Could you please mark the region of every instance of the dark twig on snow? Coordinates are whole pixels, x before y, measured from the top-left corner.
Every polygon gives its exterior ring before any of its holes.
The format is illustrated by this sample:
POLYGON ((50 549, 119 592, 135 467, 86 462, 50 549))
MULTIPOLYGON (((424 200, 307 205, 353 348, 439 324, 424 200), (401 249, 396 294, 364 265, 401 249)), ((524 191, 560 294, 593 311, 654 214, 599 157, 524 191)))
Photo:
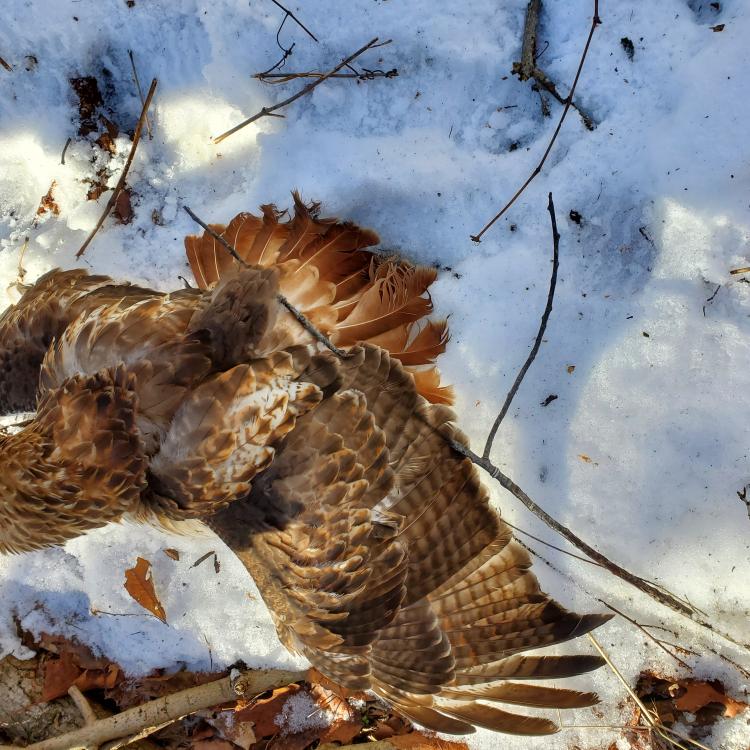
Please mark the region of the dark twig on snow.
MULTIPOLYGON (((669 645, 675 648, 674 644, 669 644, 661 639, 655 637, 647 628, 651 628, 664 629, 659 626, 643 625, 632 618, 601 598, 596 598, 600 603, 624 619, 629 622, 639 630, 659 648, 667 654, 683 667, 692 671, 692 667, 686 662, 666 647, 669 645)), ((684 650, 695 655, 696 653, 682 647, 678 647, 684 650)))
POLYGON ((72 137, 68 137, 64 146, 61 156, 61 165, 65 165, 65 156, 68 148, 72 141, 72 137))
POLYGON ((105 207, 105 209, 94 228, 76 254, 76 258, 80 258, 87 248, 111 211, 124 187, 129 170, 132 164, 141 135, 145 121, 147 111, 153 98, 157 85, 157 79, 153 78, 152 82, 135 129, 129 155, 119 179, 105 207))
POLYGON ((292 54, 296 43, 292 43, 288 48, 282 45, 280 39, 281 32, 288 18, 290 18, 312 38, 316 43, 320 42, 317 38, 292 12, 276 0, 271 1, 284 12, 284 16, 276 32, 276 41, 277 45, 282 52, 282 56, 280 60, 272 66, 261 75, 265 75, 281 68, 285 65, 286 61, 292 54))
POLYGON ((315 42, 319 42, 316 36, 296 17, 294 13, 288 9, 276 0, 271 0, 274 4, 282 10, 286 14, 284 20, 289 17, 312 38, 315 42))
POLYGON ((564 101, 565 103, 560 119, 540 161, 526 180, 501 210, 475 235, 471 235, 471 239, 475 242, 480 242, 482 237, 507 211, 541 171, 552 149, 571 106, 573 102, 573 98, 595 29, 601 22, 598 12, 598 0, 594 0, 594 8, 591 26, 570 92, 564 101))
MULTIPOLYGON (((324 76, 324 73, 317 71, 307 71, 303 72, 281 73, 257 73, 253 77, 265 83, 274 85, 287 83, 293 80, 304 78, 320 78, 324 76)), ((376 78, 384 78, 388 79, 397 77, 399 74, 396 68, 385 71, 379 69, 371 70, 363 67, 362 72, 343 73, 327 76, 332 79, 350 79, 360 81, 365 81, 372 80, 376 78)))
POLYGON ((0 58, 0 65, 4 68, 9 72, 13 72, 13 67, 5 60, 1 57, 0 58))
POLYGON ((263 117, 268 116, 283 117, 283 115, 277 115, 276 111, 287 106, 302 97, 312 92, 320 84, 337 73, 367 50, 389 44, 391 39, 380 43, 376 37, 344 60, 323 76, 306 85, 299 91, 281 102, 270 107, 263 107, 259 112, 213 139, 213 143, 217 144, 241 129, 263 117))
MULTIPOLYGON (((541 10, 541 0, 530 0, 527 7, 524 29, 521 60, 513 65, 512 72, 517 75, 521 81, 532 79, 536 82, 538 90, 545 89, 562 105, 566 105, 566 99, 559 94, 554 83, 538 65, 542 53, 537 54, 537 37, 539 18, 541 10)), ((571 104, 579 113, 587 129, 592 130, 596 127, 592 117, 587 113, 571 98, 571 104)))
POLYGON ((489 458, 495 436, 500 425, 506 415, 513 400, 527 372, 538 353, 552 308, 556 286, 559 263, 559 243, 560 237, 557 227, 554 205, 551 192, 549 193, 548 204, 548 210, 550 214, 553 238, 553 247, 552 270, 547 300, 538 331, 534 344, 527 358, 518 374, 490 431, 483 452, 483 458, 489 458))
MULTIPOLYGON (((330 339, 312 324, 301 311, 291 304, 285 296, 277 293, 277 299, 281 305, 287 309, 302 327, 319 342, 340 358, 344 359, 351 356, 348 352, 335 346, 330 339)), ((222 245, 237 262, 244 268, 250 267, 239 255, 236 250, 227 240, 212 229, 204 222, 187 206, 182 206, 186 213, 211 236, 222 245)))
MULTIPOLYGON (((137 70, 134 60, 134 55, 132 50, 128 50, 129 59, 130 59, 133 77, 139 97, 143 106, 145 106, 145 101, 143 92, 141 87, 137 70)), ((150 121, 146 113, 145 121, 150 141, 153 137, 150 121)))
MULTIPOLYGON (((552 544, 530 533, 508 521, 505 517, 503 520, 505 524, 513 529, 517 532, 526 536, 548 547, 580 561, 592 565, 599 567, 603 567, 601 564, 552 544)), ((533 552, 529 547, 528 549, 533 552)))

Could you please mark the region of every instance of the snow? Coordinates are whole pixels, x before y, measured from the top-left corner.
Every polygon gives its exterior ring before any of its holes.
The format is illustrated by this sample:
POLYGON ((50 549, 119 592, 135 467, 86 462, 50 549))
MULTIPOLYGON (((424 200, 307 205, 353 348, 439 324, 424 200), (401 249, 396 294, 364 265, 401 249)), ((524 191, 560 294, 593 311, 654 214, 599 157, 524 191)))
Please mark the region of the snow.
MULTIPOLYGON (((538 94, 509 73, 518 58, 526 1, 445 3, 362 0, 289 4, 321 41, 318 45, 288 18, 279 39, 295 46, 286 70, 326 69, 376 35, 394 41, 358 61, 367 68, 398 69, 397 79, 328 81, 284 110, 285 119, 263 118, 215 147, 209 139, 261 108, 289 96, 300 83, 269 87, 250 77, 282 57, 274 38, 283 15, 272 2, 192 1, 171 4, 5 0, 0 53, 15 69, 0 75, 0 306, 12 300, 22 245, 27 282, 53 266, 68 267, 110 196, 86 201, 87 183, 105 160, 97 148, 75 137, 76 101, 67 79, 97 74, 117 121, 132 129, 140 109, 127 51, 133 49, 142 85, 160 79, 152 110, 153 140, 144 135, 127 182, 134 189, 134 222, 123 227, 109 218, 79 263, 96 271, 169 290, 188 274, 181 238, 197 229, 180 207, 188 205, 207 221, 222 221, 267 201, 289 206, 291 188, 324 203, 325 211, 377 229, 384 247, 444 268, 433 292, 439 315, 450 315, 452 342, 441 363, 446 380, 457 385, 459 421, 478 449, 535 336, 548 285, 551 243, 545 196, 552 190, 562 237, 560 278, 546 339, 495 441, 493 459, 548 511, 615 561, 687 599, 719 628, 748 643, 750 517, 736 493, 750 482, 748 418, 743 407, 750 392, 750 285, 729 270, 750 265, 750 173, 747 141, 750 8, 740 0, 724 0, 718 12, 708 2, 601 3, 602 25, 596 30, 576 97, 599 124, 591 133, 571 110, 543 172, 478 246, 469 240, 527 177, 545 150, 561 109, 551 101, 552 119, 542 118, 538 94), (37 206, 53 181, 60 215, 36 217, 37 206), (625 36, 635 44, 632 62, 620 43, 625 36), (62 166, 59 156, 68 137, 74 137, 62 166)), ((250 664, 291 666, 248 574, 218 540, 121 525, 95 532, 60 549, 0 559, 0 653, 22 653, 15 626, 72 634, 136 673, 159 667, 220 668, 241 657, 250 664), (139 555, 150 560, 169 626, 142 612, 121 588, 124 572, 139 555), (213 548, 222 564, 217 574, 210 559, 193 569, 192 562, 213 548), (164 548, 180 549, 179 562, 165 556, 164 548)), ((746 698, 750 683, 719 655, 747 665, 747 653, 670 612, 607 573, 531 541, 561 572, 536 564, 543 587, 572 609, 601 612, 603 599, 643 623, 658 623, 676 632, 664 637, 699 653, 683 656, 698 677, 722 679, 735 698, 746 698)), ((589 28, 592 2, 573 0, 543 5, 540 64, 565 94, 589 28)), ((683 669, 626 621, 614 620, 595 634, 630 684, 645 667, 682 675, 683 669)), ((564 714, 566 725, 620 725, 628 720, 632 705, 611 671, 604 669, 576 681, 601 693, 600 707, 564 714)), ((578 728, 551 739, 502 738, 503 748, 603 747, 622 735, 619 730, 578 728)), ((494 485, 492 495, 509 521, 559 546, 565 542, 494 485)), ((719 722, 704 744, 735 750, 749 744, 747 718, 719 722)), ((108 185, 114 186, 130 145, 121 136, 108 185)), ((497 747, 497 737, 479 731, 471 747, 497 747)), ((591 651, 583 639, 560 650, 591 651)))

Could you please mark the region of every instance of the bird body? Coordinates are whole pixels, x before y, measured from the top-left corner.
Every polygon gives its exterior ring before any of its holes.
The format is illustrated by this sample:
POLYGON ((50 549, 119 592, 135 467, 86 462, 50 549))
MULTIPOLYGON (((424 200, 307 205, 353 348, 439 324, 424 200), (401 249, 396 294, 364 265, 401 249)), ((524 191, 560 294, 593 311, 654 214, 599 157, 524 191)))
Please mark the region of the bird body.
POLYGON ((474 466, 451 447, 450 440, 466 443, 445 403, 450 397, 431 365, 448 338, 441 324, 414 325, 432 309, 426 289, 435 274, 394 260, 383 261, 361 248, 377 240, 373 232, 319 217, 298 200, 295 217, 284 223, 270 206, 260 219, 245 213, 218 231, 229 237, 248 265, 240 268, 205 237, 187 239, 188 257, 203 288, 165 294, 74 271, 47 273, 0 320, 0 403, 7 409, 36 408, 35 417, 17 433, 0 439, 0 551, 15 552, 56 544, 127 515, 149 523, 200 518, 229 545, 257 582, 283 643, 343 687, 374 690, 415 722, 458 735, 480 726, 520 734, 545 734, 557 729, 547 718, 514 714, 506 706, 569 707, 593 704, 594 694, 533 685, 525 681, 575 675, 601 665, 591 656, 524 656, 521 652, 571 639, 601 624, 607 616, 571 614, 540 591, 527 554, 491 506, 474 466), (349 353, 344 359, 318 347, 277 300, 281 292, 349 353), (13 384, 22 373, 39 388, 13 384))

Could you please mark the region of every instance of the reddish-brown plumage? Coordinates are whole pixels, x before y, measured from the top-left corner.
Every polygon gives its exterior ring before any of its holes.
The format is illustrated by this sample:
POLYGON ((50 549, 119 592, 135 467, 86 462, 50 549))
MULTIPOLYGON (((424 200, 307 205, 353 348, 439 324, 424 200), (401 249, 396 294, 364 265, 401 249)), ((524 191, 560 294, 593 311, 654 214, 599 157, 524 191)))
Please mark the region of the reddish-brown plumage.
POLYGON ((235 552, 255 579, 286 646, 305 655, 324 675, 350 689, 372 689, 413 720, 448 733, 469 733, 475 725, 518 734, 547 734, 557 729, 549 719, 515 713, 515 706, 561 708, 592 705, 593 694, 533 685, 526 680, 569 677, 601 665, 595 656, 521 656, 522 652, 574 638, 607 620, 606 615, 573 615, 540 591, 527 554, 492 507, 474 466, 450 447, 447 439, 464 442, 450 410, 419 395, 424 387, 434 402, 449 400, 431 364, 448 341, 444 323, 413 323, 432 309, 426 290, 435 272, 392 261, 379 262, 362 248, 377 240, 373 233, 331 220, 322 220, 298 201, 294 218, 282 224, 274 208, 265 206, 262 219, 244 213, 221 230, 249 262, 266 266, 237 269, 202 238, 187 241, 192 267, 207 289, 163 294, 72 271, 48 273, 0 318, 0 400, 5 408, 23 408, 37 391, 36 416, 16 434, 0 437, 0 551, 15 552, 56 544, 127 515, 149 522, 202 518, 235 552), (313 320, 330 321, 328 333, 351 353, 343 361, 318 347, 277 301, 279 288, 313 320), (13 378, 39 383, 36 388, 14 386, 13 378))

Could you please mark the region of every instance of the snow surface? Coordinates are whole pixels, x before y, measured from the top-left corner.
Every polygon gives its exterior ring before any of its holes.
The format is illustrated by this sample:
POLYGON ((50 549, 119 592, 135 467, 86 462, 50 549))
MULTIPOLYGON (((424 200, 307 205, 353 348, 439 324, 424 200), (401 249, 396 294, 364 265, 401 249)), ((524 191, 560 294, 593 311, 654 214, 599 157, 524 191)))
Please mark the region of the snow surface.
MULTIPOLYGON (((132 129, 140 108, 126 51, 133 49, 143 86, 160 79, 151 114, 155 138, 142 140, 127 183, 134 189, 135 220, 125 227, 108 220, 80 263, 97 271, 170 290, 187 274, 182 238, 196 229, 180 206, 189 205, 207 221, 224 221, 265 201, 289 206, 291 188, 324 203, 326 212, 374 227, 387 247, 444 267, 433 293, 439 315, 450 315, 453 340, 440 366, 457 389, 459 420, 478 448, 534 338, 547 289, 551 247, 546 195, 553 191, 562 238, 560 280, 545 342, 495 442, 493 459, 553 515, 619 563, 688 599, 721 628, 748 642, 750 517, 736 493, 749 483, 747 396, 750 391, 750 284, 728 270, 750 265, 750 186, 747 77, 750 6, 741 0, 724 0, 718 12, 707 1, 604 2, 576 97, 600 124, 590 133, 572 110, 543 172, 479 246, 469 240, 534 168, 555 128, 560 106, 551 101, 552 119, 543 119, 538 94, 509 73, 519 50, 526 0, 290 2, 290 7, 321 40, 318 45, 288 19, 280 40, 296 45, 287 70, 326 69, 376 35, 394 42, 358 61, 367 68, 399 69, 394 79, 329 81, 285 110, 286 120, 264 118, 215 147, 208 138, 297 90, 299 82, 271 88, 251 78, 281 57, 274 38, 283 13, 267 0, 127 4, 122 0, 4 0, 0 53, 15 69, 0 72, 0 303, 12 301, 22 245, 27 282, 53 266, 76 266, 74 255, 109 197, 86 201, 87 184, 103 156, 75 136, 76 103, 67 78, 98 75, 119 122, 132 129), (54 179, 60 215, 36 217, 37 206, 54 179), (635 44, 631 61, 620 43, 624 36, 635 44), (61 166, 60 155, 67 137, 75 137, 61 166)), ((136 673, 159 667, 219 668, 241 657, 251 664, 290 666, 248 573, 211 534, 195 538, 126 525, 100 530, 59 549, 0 560, 0 653, 22 652, 14 626, 72 634, 136 673), (170 625, 143 614, 120 585, 138 555, 149 558, 170 625), (215 549, 222 566, 217 574, 210 559, 193 569, 194 560, 215 549), (181 551, 179 563, 161 552, 170 546, 181 551)), ((540 563, 535 567, 544 587, 569 607, 601 612, 600 597, 643 623, 658 623, 676 632, 666 638, 699 653, 684 656, 698 677, 723 679, 736 698, 746 697, 750 684, 721 655, 747 665, 747 653, 692 625, 605 572, 531 541, 531 545, 577 583, 540 563)), ((566 93, 590 25, 591 1, 547 1, 542 15, 540 64, 566 93)), ((595 634, 631 685, 642 668, 686 672, 622 619, 595 634)), ((566 725, 619 725, 629 720, 633 708, 611 671, 604 669, 577 682, 599 690, 603 703, 595 709, 565 713, 566 725)), ((500 738, 481 731, 470 740, 473 748, 606 747, 623 733, 605 727, 569 729, 552 739, 500 738)), ((509 521, 559 546, 565 542, 493 485, 493 496, 509 521)), ((704 743, 713 748, 744 749, 750 740, 748 718, 719 722, 704 743)), ((110 182, 114 186, 130 144, 121 136, 110 182)), ((561 650, 588 652, 593 646, 584 638, 561 650)))

